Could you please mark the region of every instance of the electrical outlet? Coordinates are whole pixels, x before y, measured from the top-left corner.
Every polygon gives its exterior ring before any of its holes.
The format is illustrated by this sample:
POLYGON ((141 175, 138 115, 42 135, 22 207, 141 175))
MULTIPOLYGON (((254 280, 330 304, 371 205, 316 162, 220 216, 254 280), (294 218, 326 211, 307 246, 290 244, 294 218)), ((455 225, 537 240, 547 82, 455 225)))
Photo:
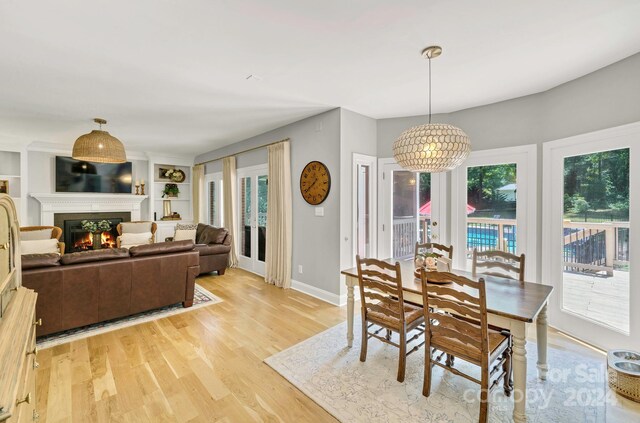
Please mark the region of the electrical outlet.
POLYGON ((303 267, 304 266, 300 265, 298 267, 298 273, 301 274, 303 273, 303 267))

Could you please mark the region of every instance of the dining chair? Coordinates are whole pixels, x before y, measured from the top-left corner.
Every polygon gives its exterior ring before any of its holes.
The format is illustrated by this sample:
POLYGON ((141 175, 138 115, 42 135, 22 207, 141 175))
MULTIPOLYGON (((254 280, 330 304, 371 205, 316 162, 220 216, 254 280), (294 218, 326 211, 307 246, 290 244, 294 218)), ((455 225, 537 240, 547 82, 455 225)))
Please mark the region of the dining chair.
POLYGON ((485 282, 481 277, 478 282, 447 272, 427 272, 422 268, 421 275, 425 322, 437 321, 437 324, 428 323, 425 332, 425 361, 423 395, 429 398, 431 387, 432 366, 437 365, 457 375, 479 384, 481 389, 480 422, 487 422, 488 404, 488 394, 502 379, 505 389, 509 388, 509 377, 511 369, 511 356, 509 348, 509 336, 488 328, 485 282), (440 362, 445 355, 456 356, 481 368, 480 380, 454 367, 453 361, 440 362))
POLYGON ((424 249, 428 252, 433 252, 442 256, 446 256, 448 259, 453 260, 453 245, 447 246, 436 243, 425 243, 421 244, 417 241, 415 245, 414 260, 418 254, 422 254, 424 249))
POLYGON ((362 320, 362 338, 360 358, 361 362, 366 362, 368 342, 369 338, 374 338, 399 348, 399 360, 397 380, 402 383, 405 377, 406 357, 420 348, 424 342, 418 344, 408 350, 409 343, 418 340, 424 332, 424 314, 421 306, 405 303, 403 298, 402 281, 399 261, 392 265, 386 262, 374 259, 363 259, 356 255, 361 304, 362 320), (399 333, 399 342, 395 343, 391 339, 391 332, 399 333), (384 329, 388 332, 386 336, 378 335, 384 329), (408 338, 411 331, 412 337, 408 338))
POLYGON ((507 252, 495 250, 491 250, 479 252, 475 247, 473 251, 472 268, 472 273, 474 277, 479 273, 487 275, 511 279, 515 279, 524 282, 525 264, 525 254, 519 256, 507 252))

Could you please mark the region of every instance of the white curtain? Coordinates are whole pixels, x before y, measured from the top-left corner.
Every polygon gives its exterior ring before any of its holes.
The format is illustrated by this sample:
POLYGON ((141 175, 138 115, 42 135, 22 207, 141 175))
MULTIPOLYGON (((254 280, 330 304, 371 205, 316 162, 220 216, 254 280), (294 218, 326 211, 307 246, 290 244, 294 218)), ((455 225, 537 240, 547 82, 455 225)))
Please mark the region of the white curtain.
POLYGON ((291 284, 292 242, 292 201, 291 180, 290 145, 287 141, 268 146, 268 194, 266 240, 265 281, 283 288, 289 288, 291 284))
POLYGON ((193 216, 193 222, 198 223, 202 221, 201 208, 203 203, 204 181, 204 165, 197 165, 192 168, 192 194, 193 216))
POLYGON ((223 158, 223 188, 224 226, 232 236, 231 249, 229 256, 229 267, 237 267, 238 262, 236 248, 236 228, 235 224, 237 207, 236 188, 237 179, 236 164, 236 158, 232 156, 223 158))

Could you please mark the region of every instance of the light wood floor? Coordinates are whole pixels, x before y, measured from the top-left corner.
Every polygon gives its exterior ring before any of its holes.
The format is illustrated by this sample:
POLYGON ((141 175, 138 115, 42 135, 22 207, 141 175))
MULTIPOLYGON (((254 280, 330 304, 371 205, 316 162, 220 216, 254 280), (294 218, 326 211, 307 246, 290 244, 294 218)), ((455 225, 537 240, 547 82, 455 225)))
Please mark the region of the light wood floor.
POLYGON ((249 422, 253 421, 316 422, 336 422, 334 418, 261 361, 266 358, 345 320, 346 311, 292 290, 285 291, 265 284, 263 280, 247 272, 231 269, 223 276, 208 276, 197 279, 198 283, 225 301, 218 304, 159 320, 123 329, 43 350, 38 355, 40 367, 37 373, 37 408, 40 414, 40 422, 174 422, 249 422))

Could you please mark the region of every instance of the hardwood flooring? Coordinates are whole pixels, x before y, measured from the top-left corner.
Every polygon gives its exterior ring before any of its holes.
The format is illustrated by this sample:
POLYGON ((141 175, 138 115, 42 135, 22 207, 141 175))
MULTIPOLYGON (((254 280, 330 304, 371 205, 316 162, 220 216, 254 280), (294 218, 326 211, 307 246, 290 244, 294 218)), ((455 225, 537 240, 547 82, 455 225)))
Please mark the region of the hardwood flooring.
POLYGON ((76 341, 40 351, 38 355, 39 368, 37 372, 37 406, 41 423, 74 422, 248 422, 254 421, 285 422, 336 422, 334 418, 265 364, 264 359, 345 320, 345 310, 292 290, 282 290, 266 284, 257 276, 241 270, 229 269, 224 276, 207 276, 196 279, 198 283, 222 299, 222 303, 162 319, 76 341))

